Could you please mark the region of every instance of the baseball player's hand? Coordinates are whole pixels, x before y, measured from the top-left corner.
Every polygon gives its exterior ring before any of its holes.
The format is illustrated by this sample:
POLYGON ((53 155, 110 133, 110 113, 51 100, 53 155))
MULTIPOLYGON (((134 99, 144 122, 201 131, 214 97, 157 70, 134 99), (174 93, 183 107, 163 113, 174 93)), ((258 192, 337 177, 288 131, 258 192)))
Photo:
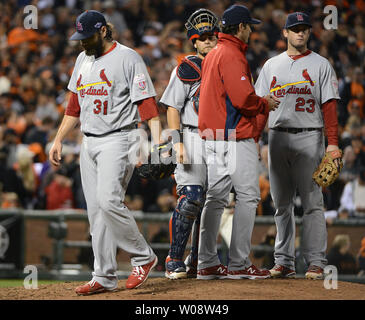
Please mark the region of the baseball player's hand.
POLYGON ((55 140, 49 152, 49 159, 52 164, 56 166, 59 166, 61 162, 62 143, 55 140))
MULTIPOLYGON (((326 152, 338 151, 339 150, 338 146, 334 145, 328 145, 326 149, 326 152)), ((334 163, 336 164, 337 168, 340 168, 340 163, 341 159, 339 157, 338 159, 334 159, 334 163)))
POLYGON ((269 108, 270 111, 276 110, 280 103, 280 100, 276 97, 272 95, 268 95, 264 97, 268 102, 269 108))
POLYGON ((176 153, 176 162, 179 163, 186 163, 187 161, 186 150, 185 152, 184 144, 181 142, 179 142, 174 144, 174 149, 176 153))

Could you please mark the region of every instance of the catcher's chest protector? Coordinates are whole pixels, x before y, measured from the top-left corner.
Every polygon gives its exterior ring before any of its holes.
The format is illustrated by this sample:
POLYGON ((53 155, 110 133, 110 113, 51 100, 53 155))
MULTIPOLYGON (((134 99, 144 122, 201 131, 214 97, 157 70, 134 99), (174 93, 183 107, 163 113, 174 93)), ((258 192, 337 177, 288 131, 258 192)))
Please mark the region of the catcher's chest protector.
MULTIPOLYGON (((201 65, 202 61, 199 57, 190 55, 184 58, 183 60, 177 68, 176 72, 178 77, 182 82, 192 84, 201 80, 201 65)), ((199 105, 200 89, 200 85, 199 87, 191 98, 195 112, 198 114, 199 105)))
POLYGON ((201 65, 202 61, 199 57, 191 55, 186 57, 185 57, 179 65, 176 70, 178 78, 185 83, 193 83, 201 80, 201 65))

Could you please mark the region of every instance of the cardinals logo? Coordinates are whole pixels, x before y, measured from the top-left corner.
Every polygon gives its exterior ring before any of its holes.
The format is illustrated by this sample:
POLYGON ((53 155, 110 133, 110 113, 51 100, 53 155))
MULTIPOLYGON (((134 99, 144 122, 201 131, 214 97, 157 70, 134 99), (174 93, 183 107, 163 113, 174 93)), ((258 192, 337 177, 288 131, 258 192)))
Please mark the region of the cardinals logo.
POLYGON ((302 14, 298 13, 297 14, 297 20, 300 21, 304 21, 303 16, 302 14))
POLYGON ((289 94, 298 94, 302 95, 306 94, 307 95, 312 94, 312 93, 310 89, 311 88, 306 85, 302 87, 297 86, 304 83, 310 82, 311 86, 314 86, 314 82, 311 79, 306 69, 304 70, 303 70, 302 74, 306 80, 307 81, 299 81, 291 83, 287 83, 283 85, 278 84, 277 77, 273 76, 270 86, 270 93, 279 98, 281 98, 289 94))
POLYGON ((275 86, 277 82, 276 76, 273 76, 273 78, 270 86, 270 90, 274 88, 275 88, 275 86))
POLYGON ((279 86, 278 82, 277 84, 277 79, 274 75, 270 85, 270 92, 274 94, 275 96, 279 98, 285 96, 285 89, 282 89, 280 84, 279 86))
POLYGON ((102 69, 99 74, 100 78, 104 81, 92 82, 94 83, 81 84, 82 77, 81 73, 76 83, 77 92, 78 91, 79 91, 80 97, 84 98, 87 95, 108 96, 109 92, 108 91, 105 87, 104 84, 105 84, 109 87, 113 86, 112 85, 112 81, 111 80, 110 82, 105 73, 105 69, 102 69), (101 84, 101 89, 100 87, 101 84))
POLYGON ((110 82, 105 74, 105 69, 102 69, 100 72, 100 78, 107 83, 108 86, 111 87, 111 82, 110 82))
POLYGON ((304 69, 302 73, 303 77, 308 81, 309 81, 311 86, 314 86, 314 83, 310 77, 307 71, 307 69, 304 69))
POLYGON ((79 31, 83 31, 83 27, 81 23, 78 21, 76 27, 77 30, 79 31))
POLYGON ((80 74, 79 78, 78 78, 76 86, 77 86, 77 88, 81 87, 82 86, 81 83, 82 75, 80 74))

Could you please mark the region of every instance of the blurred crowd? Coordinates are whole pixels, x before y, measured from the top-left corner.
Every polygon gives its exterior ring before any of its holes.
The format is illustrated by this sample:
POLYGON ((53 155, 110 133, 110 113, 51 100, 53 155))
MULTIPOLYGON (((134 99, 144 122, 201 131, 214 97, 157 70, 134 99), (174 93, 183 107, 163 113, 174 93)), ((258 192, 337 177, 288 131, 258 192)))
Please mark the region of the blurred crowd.
MULTIPOLYGON (((68 40, 75 28, 75 19, 85 9, 94 9, 102 12, 114 26, 113 38, 121 43, 137 50, 146 63, 156 90, 158 102, 169 81, 171 71, 185 55, 195 53, 191 41, 187 40, 184 24, 194 10, 203 7, 211 10, 220 16, 227 7, 234 3, 243 4, 250 8, 254 17, 262 20, 261 24, 254 27, 247 55, 255 81, 264 62, 269 58, 286 50, 286 44, 281 32, 288 12, 303 11, 310 13, 313 25, 309 47, 330 60, 338 76, 341 100, 338 105, 340 147, 344 152, 344 168, 337 182, 323 191, 325 198, 325 209, 329 221, 334 218, 365 217, 365 80, 364 76, 365 46, 365 1, 322 1, 316 0, 278 1, 254 0, 250 1, 208 0, 126 0, 104 1, 54 0, 11 0, 0 3, 0 198, 1 208, 18 207, 30 209, 86 208, 79 174, 79 151, 82 135, 77 127, 66 139, 63 150, 63 162, 61 167, 54 167, 47 161, 47 153, 68 102, 69 95, 67 87, 75 61, 81 49, 78 42, 68 40), (338 29, 328 31, 322 26, 325 16, 323 8, 329 4, 336 5, 338 12, 338 29), (37 29, 24 29, 24 20, 27 16, 23 9, 29 3, 37 8, 37 29)), ((146 181, 134 175, 127 191, 126 204, 130 209, 151 212, 171 212, 177 202, 174 178, 157 181, 146 181)), ((267 165, 267 128, 261 139, 261 165, 260 186, 262 199, 258 208, 258 215, 273 215, 274 211, 270 193, 267 165)), ((165 109, 160 105, 163 128, 167 127, 165 109)), ((296 214, 301 215, 300 197, 297 198, 296 214)))

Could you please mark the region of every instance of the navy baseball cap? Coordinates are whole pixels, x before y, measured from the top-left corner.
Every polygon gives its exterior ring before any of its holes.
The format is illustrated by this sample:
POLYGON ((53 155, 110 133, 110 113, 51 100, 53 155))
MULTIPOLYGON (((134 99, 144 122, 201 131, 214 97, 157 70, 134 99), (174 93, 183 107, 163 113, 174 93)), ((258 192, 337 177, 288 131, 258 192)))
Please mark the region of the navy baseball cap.
POLYGON ((83 40, 88 38, 94 35, 101 27, 106 25, 106 21, 104 16, 100 12, 93 10, 87 10, 78 16, 76 20, 76 31, 70 38, 70 40, 83 40))
POLYGON ((262 21, 255 19, 252 18, 249 11, 247 7, 243 5, 233 5, 228 8, 228 9, 224 11, 222 18, 222 25, 224 26, 237 25, 241 23, 254 24, 258 24, 262 21))
POLYGON ((307 25, 310 27, 312 27, 309 16, 305 13, 301 12, 295 12, 288 15, 284 28, 285 29, 287 29, 297 25, 307 25))

